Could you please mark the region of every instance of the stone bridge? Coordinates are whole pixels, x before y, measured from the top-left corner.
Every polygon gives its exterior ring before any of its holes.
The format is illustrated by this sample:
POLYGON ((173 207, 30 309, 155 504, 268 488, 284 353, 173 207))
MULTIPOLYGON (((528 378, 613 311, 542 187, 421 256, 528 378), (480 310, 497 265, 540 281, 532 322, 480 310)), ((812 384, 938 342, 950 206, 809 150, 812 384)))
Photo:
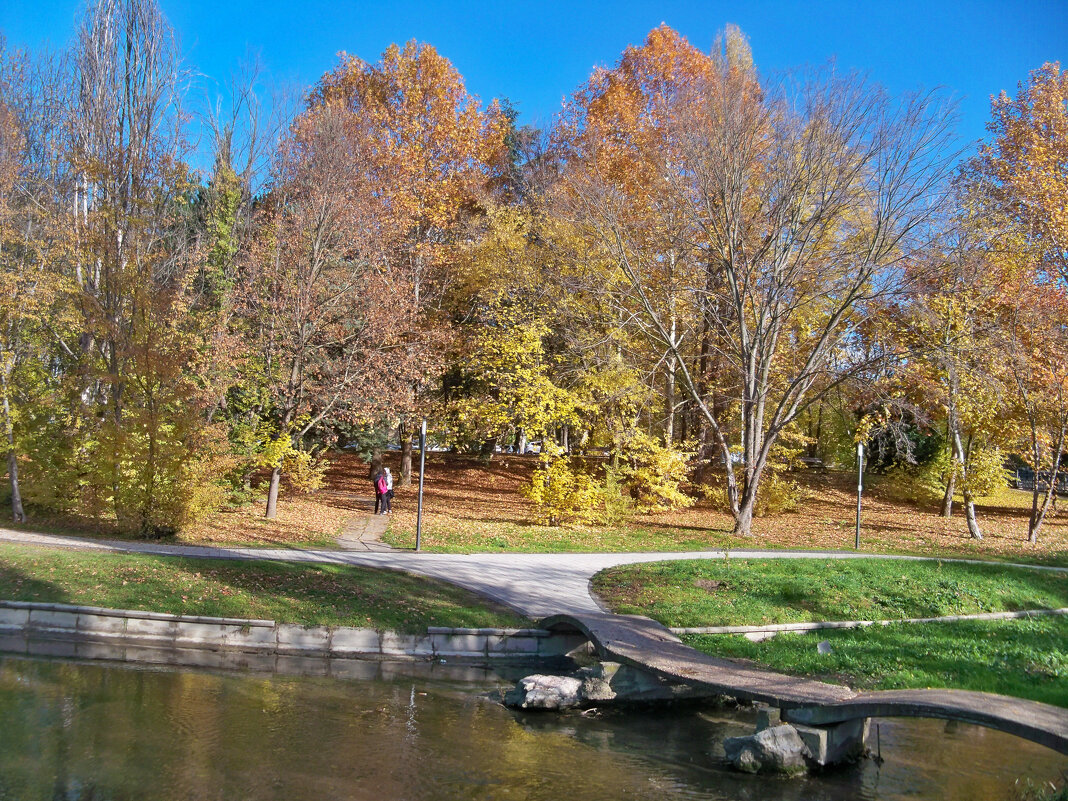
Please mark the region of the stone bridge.
POLYGON ((1068 754, 1068 709, 989 693, 936 689, 855 692, 846 687, 782 674, 735 661, 713 657, 686 646, 666 628, 647 617, 601 614, 557 614, 541 620, 541 627, 559 633, 582 634, 592 645, 600 658, 647 671, 671 683, 705 687, 716 693, 780 708, 783 720, 804 726, 831 727, 873 717, 922 717, 961 721, 1003 731, 1068 754))

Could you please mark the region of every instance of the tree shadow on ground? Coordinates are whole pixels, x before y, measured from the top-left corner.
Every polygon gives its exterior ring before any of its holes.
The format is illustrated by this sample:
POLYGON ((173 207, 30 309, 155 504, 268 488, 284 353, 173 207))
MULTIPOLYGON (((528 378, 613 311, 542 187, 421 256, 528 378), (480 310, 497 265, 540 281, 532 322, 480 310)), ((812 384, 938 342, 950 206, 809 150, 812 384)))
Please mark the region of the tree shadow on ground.
POLYGON ((70 603, 71 599, 66 590, 51 582, 32 576, 20 569, 0 561, 0 600, 37 602, 46 603, 70 603))

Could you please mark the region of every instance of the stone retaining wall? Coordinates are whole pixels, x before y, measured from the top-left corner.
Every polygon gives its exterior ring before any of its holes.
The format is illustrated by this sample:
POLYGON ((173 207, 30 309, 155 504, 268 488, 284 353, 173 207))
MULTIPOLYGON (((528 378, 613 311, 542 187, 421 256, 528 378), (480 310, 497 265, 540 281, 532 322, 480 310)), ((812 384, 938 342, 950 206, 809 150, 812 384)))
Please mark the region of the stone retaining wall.
POLYGON ((432 627, 422 636, 363 628, 315 626, 309 627, 272 621, 184 616, 141 611, 0 600, 0 651, 23 653, 42 653, 40 642, 66 642, 71 648, 52 648, 49 653, 90 658, 114 658, 115 647, 124 648, 121 660, 136 661, 125 656, 130 649, 230 652, 284 656, 377 659, 441 659, 534 661, 560 657, 587 641, 581 636, 552 633, 541 629, 460 629, 432 627), (92 644, 108 647, 93 650, 92 644))

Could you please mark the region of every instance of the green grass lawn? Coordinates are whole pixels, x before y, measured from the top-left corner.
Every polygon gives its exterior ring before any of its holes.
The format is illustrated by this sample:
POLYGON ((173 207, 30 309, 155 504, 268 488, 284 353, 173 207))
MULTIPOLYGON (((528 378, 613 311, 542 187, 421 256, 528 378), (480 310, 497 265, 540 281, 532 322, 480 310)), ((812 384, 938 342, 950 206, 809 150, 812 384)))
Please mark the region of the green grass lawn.
MULTIPOLYGON (((894 619, 1015 610, 1068 607, 1068 578, 1067 574, 983 564, 869 560, 831 561, 804 560, 685 561, 616 567, 596 575, 592 586, 614 612, 647 615, 669 626, 684 627, 861 619, 894 619)), ((1055 616, 1032 619, 925 624, 897 624, 856 629, 782 634, 758 644, 736 635, 687 635, 683 640, 693 647, 718 656, 749 659, 786 673, 805 675, 867 689, 943 687, 995 692, 1068 707, 1068 617, 1055 616), (819 655, 816 646, 822 639, 831 642, 831 654, 819 655)))
POLYGON ((693 560, 615 567, 595 576, 592 587, 615 612, 647 615, 669 626, 688 627, 839 620, 895 619, 1031 609, 1068 607, 1068 574, 988 564, 968 564, 932 561, 787 559, 783 560, 693 560))
POLYGON ((23 546, 0 545, 0 599, 62 603, 196 615, 264 619, 300 624, 358 626, 406 632, 424 632, 427 626, 480 627, 524 627, 531 622, 458 587, 401 572, 335 565, 315 565, 178 558, 119 554, 97 554, 23 546))
POLYGON ((687 635, 682 639, 691 646, 717 656, 748 659, 786 673, 809 676, 864 689, 955 688, 997 693, 1068 707, 1068 618, 1059 615, 1032 619, 925 624, 897 624, 846 630, 824 630, 806 634, 786 633, 756 644, 738 635, 687 635), (830 643, 831 653, 819 655, 816 644, 824 640, 830 643))
MULTIPOLYGON (((578 553, 601 552, 670 552, 765 547, 753 541, 733 536, 728 532, 711 529, 697 532, 671 528, 652 528, 639 525, 611 527, 552 527, 533 524, 489 523, 463 525, 445 519, 423 524, 421 549, 441 553, 578 553)), ((393 522, 383 540, 397 548, 414 548, 415 538, 414 528, 393 522)))

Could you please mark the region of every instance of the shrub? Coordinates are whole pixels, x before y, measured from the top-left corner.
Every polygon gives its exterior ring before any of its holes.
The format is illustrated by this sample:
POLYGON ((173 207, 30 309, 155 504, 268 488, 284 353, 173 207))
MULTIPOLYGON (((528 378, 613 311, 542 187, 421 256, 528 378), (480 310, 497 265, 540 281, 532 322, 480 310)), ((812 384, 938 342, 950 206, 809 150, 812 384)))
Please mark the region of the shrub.
POLYGON ((539 459, 539 466, 532 475, 531 485, 524 490, 524 494, 535 504, 540 522, 553 526, 572 521, 588 521, 595 518, 604 489, 583 472, 573 470, 570 461, 557 446, 547 443, 539 459))
POLYGON ((796 510, 805 498, 806 494, 797 482, 786 478, 780 473, 773 471, 765 475, 759 486, 754 511, 756 517, 775 515, 796 510))
POLYGON ((912 494, 922 499, 924 492, 930 499, 943 497, 951 475, 956 474, 955 492, 959 497, 966 487, 975 498, 988 497, 1008 485, 1009 473, 1005 468, 1005 457, 998 447, 990 446, 977 446, 969 454, 967 464, 967 481, 961 482, 959 463, 952 459, 948 449, 944 449, 916 472, 904 471, 900 481, 912 480, 918 487, 912 494))
POLYGON ((574 466, 557 446, 548 445, 540 458, 540 464, 532 476, 531 484, 523 493, 534 502, 537 509, 539 522, 553 526, 571 522, 617 525, 628 519, 633 511, 633 501, 624 493, 620 472, 609 467, 602 482, 574 466))
POLYGON ((974 449, 969 455, 966 480, 964 484, 975 497, 988 497, 1008 485, 1009 475, 1004 466, 1006 458, 999 448, 992 446, 985 446, 974 449))
POLYGON ((619 470, 619 476, 638 509, 644 511, 690 507, 696 500, 680 490, 680 485, 687 480, 688 460, 692 454, 661 445, 658 440, 639 431, 629 431, 622 441, 623 464, 619 470))
MULTIPOLYGON (((809 493, 796 482, 787 478, 781 472, 768 470, 764 475, 759 487, 754 512, 755 517, 771 516, 796 510, 809 493)), ((710 501, 713 506, 721 511, 730 512, 730 506, 725 483, 713 486, 703 484, 699 489, 703 497, 710 501)))
POLYGON ((296 449, 289 449, 282 458, 282 471, 294 488, 303 492, 316 492, 324 486, 326 472, 329 466, 327 460, 310 452, 296 449))
POLYGON ((878 497, 891 502, 906 503, 918 506, 926 506, 942 498, 944 490, 936 459, 918 468, 910 466, 898 466, 881 475, 866 474, 864 480, 865 493, 870 490, 878 497))
POLYGON ((632 500, 625 492, 625 484, 618 469, 608 467, 605 472, 605 478, 599 489, 600 500, 599 506, 600 512, 597 522, 612 526, 622 524, 631 517, 634 511, 634 505, 632 500))

